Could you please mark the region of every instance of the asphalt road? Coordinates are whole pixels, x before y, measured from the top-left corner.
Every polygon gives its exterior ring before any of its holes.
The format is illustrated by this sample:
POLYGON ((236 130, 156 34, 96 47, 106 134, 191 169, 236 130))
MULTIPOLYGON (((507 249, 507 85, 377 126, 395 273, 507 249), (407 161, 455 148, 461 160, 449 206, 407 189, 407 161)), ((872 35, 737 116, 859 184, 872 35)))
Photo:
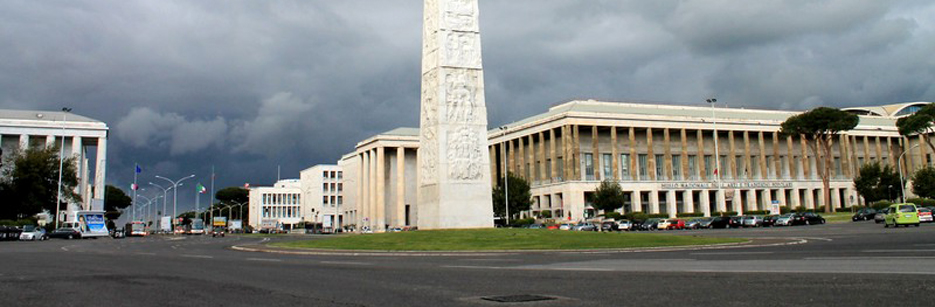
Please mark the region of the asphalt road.
MULTIPOLYGON (((82 240, 54 240, 42 242, 0 242, 0 306, 85 306, 89 305, 134 306, 580 306, 723 306, 852 305, 856 306, 905 305, 931 306, 935 287, 935 224, 895 229, 868 222, 795 227, 669 232, 674 234, 758 238, 778 238, 795 245, 668 251, 585 253, 512 253, 422 257, 400 256, 291 255, 235 251, 230 246, 260 244, 261 238, 231 236, 224 238, 193 236, 82 240), (496 303, 480 298, 521 294, 540 295, 553 300, 521 303, 496 303)), ((286 236, 272 240, 296 239, 286 236)))

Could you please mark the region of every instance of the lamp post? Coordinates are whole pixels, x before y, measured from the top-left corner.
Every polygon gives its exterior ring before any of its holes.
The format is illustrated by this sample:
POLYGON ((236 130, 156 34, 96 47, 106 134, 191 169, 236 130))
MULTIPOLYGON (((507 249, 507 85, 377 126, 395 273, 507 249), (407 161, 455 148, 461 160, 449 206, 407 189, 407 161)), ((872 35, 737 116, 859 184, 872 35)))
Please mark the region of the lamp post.
MULTIPOLYGON (((164 192, 163 199, 163 209, 161 214, 164 215, 167 213, 166 207, 167 199, 167 191, 171 189, 175 189, 172 187, 165 188, 159 185, 152 182, 149 182, 149 184, 158 188, 164 192)), ((181 183, 178 185, 181 186, 181 183)))
POLYGON ((902 165, 901 160, 904 155, 909 152, 913 149, 920 146, 921 144, 922 143, 914 145, 907 150, 901 153, 898 158, 897 165, 899 172, 901 187, 901 203, 905 203, 905 186, 902 169, 902 165))
MULTIPOLYGON (((715 164, 714 168, 715 182, 715 186, 717 191, 715 197, 715 203, 719 205, 719 200, 717 196, 721 191, 720 182, 720 170, 718 138, 717 120, 716 119, 715 106, 717 102, 717 98, 710 98, 705 101, 711 105, 712 118, 713 128, 714 150, 715 156, 715 164)), ((710 204, 709 207, 709 212, 710 210, 710 204)))
MULTIPOLYGON (((504 149, 504 157, 503 161, 504 169, 504 180, 505 202, 505 226, 509 226, 509 218, 510 220, 509 211, 509 190, 508 186, 509 174, 507 166, 507 160, 508 162, 507 156, 508 154, 506 149, 504 149)), ((508 128, 507 126, 501 126, 499 128, 504 136, 508 128)))
POLYGON ((177 189, 181 182, 188 179, 194 178, 196 176, 193 174, 186 177, 181 178, 175 181, 172 180, 165 177, 159 176, 157 175, 154 177, 165 180, 171 183, 172 185, 174 195, 173 202, 173 213, 172 217, 173 225, 177 214, 177 189))
POLYGON ((56 212, 55 221, 55 229, 59 228, 60 213, 60 209, 62 189, 62 183, 63 163, 64 155, 65 133, 65 126, 68 113, 72 111, 72 109, 67 107, 62 108, 63 113, 62 126, 62 141, 60 151, 60 157, 59 172, 57 190, 56 212))

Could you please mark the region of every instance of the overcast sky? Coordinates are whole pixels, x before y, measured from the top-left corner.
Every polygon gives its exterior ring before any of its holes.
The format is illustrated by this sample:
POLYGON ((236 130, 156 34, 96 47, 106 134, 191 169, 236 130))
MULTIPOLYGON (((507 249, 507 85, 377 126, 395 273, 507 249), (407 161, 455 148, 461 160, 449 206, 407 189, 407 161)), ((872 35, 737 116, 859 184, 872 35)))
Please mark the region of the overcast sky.
MULTIPOLYGON (((81 1, 3 0, 0 9, 0 108, 50 110, 71 107, 73 112, 106 122, 111 129, 107 182, 127 189, 132 181, 134 162, 141 163, 144 186, 155 175, 178 178, 194 173, 207 187, 212 164, 217 170, 217 186, 272 184, 281 165, 283 178, 297 178, 300 170, 316 164, 333 163, 362 139, 401 126, 418 127, 422 0, 194 1, 81 1)), ((481 0, 481 23, 489 123, 492 127, 543 112, 554 103, 589 98, 617 101, 648 101, 669 104, 700 104, 711 95, 733 107, 803 110, 818 106, 841 107, 935 100, 935 4, 931 1, 837 0, 761 1, 528 0, 481 0)), ((180 189, 180 207, 192 206, 194 189, 180 189)))

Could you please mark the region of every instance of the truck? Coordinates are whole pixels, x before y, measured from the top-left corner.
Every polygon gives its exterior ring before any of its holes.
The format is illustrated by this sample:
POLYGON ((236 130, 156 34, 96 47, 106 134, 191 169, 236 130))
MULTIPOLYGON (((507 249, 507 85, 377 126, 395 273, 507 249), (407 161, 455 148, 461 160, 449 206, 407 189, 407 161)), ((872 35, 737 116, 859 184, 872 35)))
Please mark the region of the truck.
POLYGON ((75 211, 70 216, 69 222, 64 223, 61 228, 72 228, 80 234, 80 238, 109 237, 109 232, 106 226, 105 211, 80 211, 75 211))
POLYGON ((160 232, 165 233, 169 233, 172 231, 171 224, 171 220, 172 220, 170 216, 164 216, 160 218, 159 228, 160 232))
POLYGON ((147 234, 145 222, 139 221, 133 221, 125 225, 124 232, 126 236, 146 236, 147 234))

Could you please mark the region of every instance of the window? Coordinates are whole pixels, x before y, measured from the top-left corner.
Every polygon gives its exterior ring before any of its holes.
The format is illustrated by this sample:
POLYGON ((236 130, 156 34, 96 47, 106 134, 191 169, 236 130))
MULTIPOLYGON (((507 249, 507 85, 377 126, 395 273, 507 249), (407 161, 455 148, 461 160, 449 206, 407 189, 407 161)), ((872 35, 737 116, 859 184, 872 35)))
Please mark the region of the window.
POLYGON ((735 158, 737 162, 738 168, 737 173, 738 171, 738 178, 741 179, 745 179, 749 178, 748 175, 748 171, 746 163, 746 161, 743 156, 738 155, 735 158))
POLYGON ((336 173, 335 171, 331 171, 330 174, 330 178, 332 179, 336 178, 336 173))
POLYGON ((681 180, 682 178, 682 171, 681 156, 675 155, 676 156, 672 156, 672 166, 673 180, 681 180))
POLYGON ((714 169, 713 168, 714 165, 713 156, 709 155, 705 155, 703 159, 704 161, 705 172, 706 178, 711 179, 713 176, 714 169))
POLYGON ((647 180, 648 178, 648 168, 647 170, 648 156, 645 154, 639 154, 638 157, 638 166, 639 178, 642 180, 647 180))
POLYGON ((835 157, 833 160, 835 171, 836 177, 840 177, 843 176, 843 171, 842 167, 841 160, 839 157, 835 157))
POLYGON ((337 174, 337 179, 343 179, 343 171, 338 171, 337 174))
POLYGON ((337 196, 337 203, 338 205, 342 205, 343 203, 343 196, 337 196))
POLYGON ((336 204, 336 196, 331 196, 330 199, 331 203, 330 201, 331 204, 336 204))
POLYGON ((329 191, 329 187, 328 183, 323 183, 322 188, 322 190, 326 192, 329 191))
POLYGON ((326 171, 324 171, 323 174, 322 178, 328 178, 328 174, 330 174, 326 171))
POLYGON ((323 196, 323 204, 328 204, 328 200, 329 200, 328 196, 323 196))
POLYGON ((589 180, 595 180, 594 175, 593 154, 589 153, 585 153, 583 161, 585 170, 586 179, 589 180))
POLYGON ((718 169, 718 175, 722 178, 732 178, 733 173, 729 167, 730 163, 728 156, 724 155, 721 155, 719 159, 720 163, 720 167, 718 169))
POLYGON ((661 180, 665 178, 664 168, 665 158, 664 160, 664 155, 660 154, 656 154, 655 157, 656 178, 657 180, 661 180))
POLYGON ((330 191, 334 191, 338 190, 336 188, 336 183, 331 183, 330 186, 330 191))
POLYGON ((557 173, 557 180, 563 180, 564 176, 564 163, 563 158, 557 158, 557 162, 556 165, 558 166, 557 173))
POLYGON ((689 155, 688 158, 688 167, 687 178, 689 179, 693 179, 697 178, 697 166, 696 168, 697 160, 697 156, 693 155, 689 155))
POLYGON ((551 159, 547 159, 549 160, 546 160, 546 166, 545 164, 546 170, 544 175, 543 173, 543 179, 544 177, 547 181, 551 181, 552 171, 551 159))
POLYGON ((337 191, 343 191, 343 183, 338 183, 337 186, 337 191))
POLYGON ((629 154, 621 154, 620 158, 621 174, 621 179, 625 179, 630 177, 630 158, 629 154))
POLYGON ((610 154, 602 154, 602 164, 603 174, 602 179, 604 179, 613 178, 612 155, 610 154))

